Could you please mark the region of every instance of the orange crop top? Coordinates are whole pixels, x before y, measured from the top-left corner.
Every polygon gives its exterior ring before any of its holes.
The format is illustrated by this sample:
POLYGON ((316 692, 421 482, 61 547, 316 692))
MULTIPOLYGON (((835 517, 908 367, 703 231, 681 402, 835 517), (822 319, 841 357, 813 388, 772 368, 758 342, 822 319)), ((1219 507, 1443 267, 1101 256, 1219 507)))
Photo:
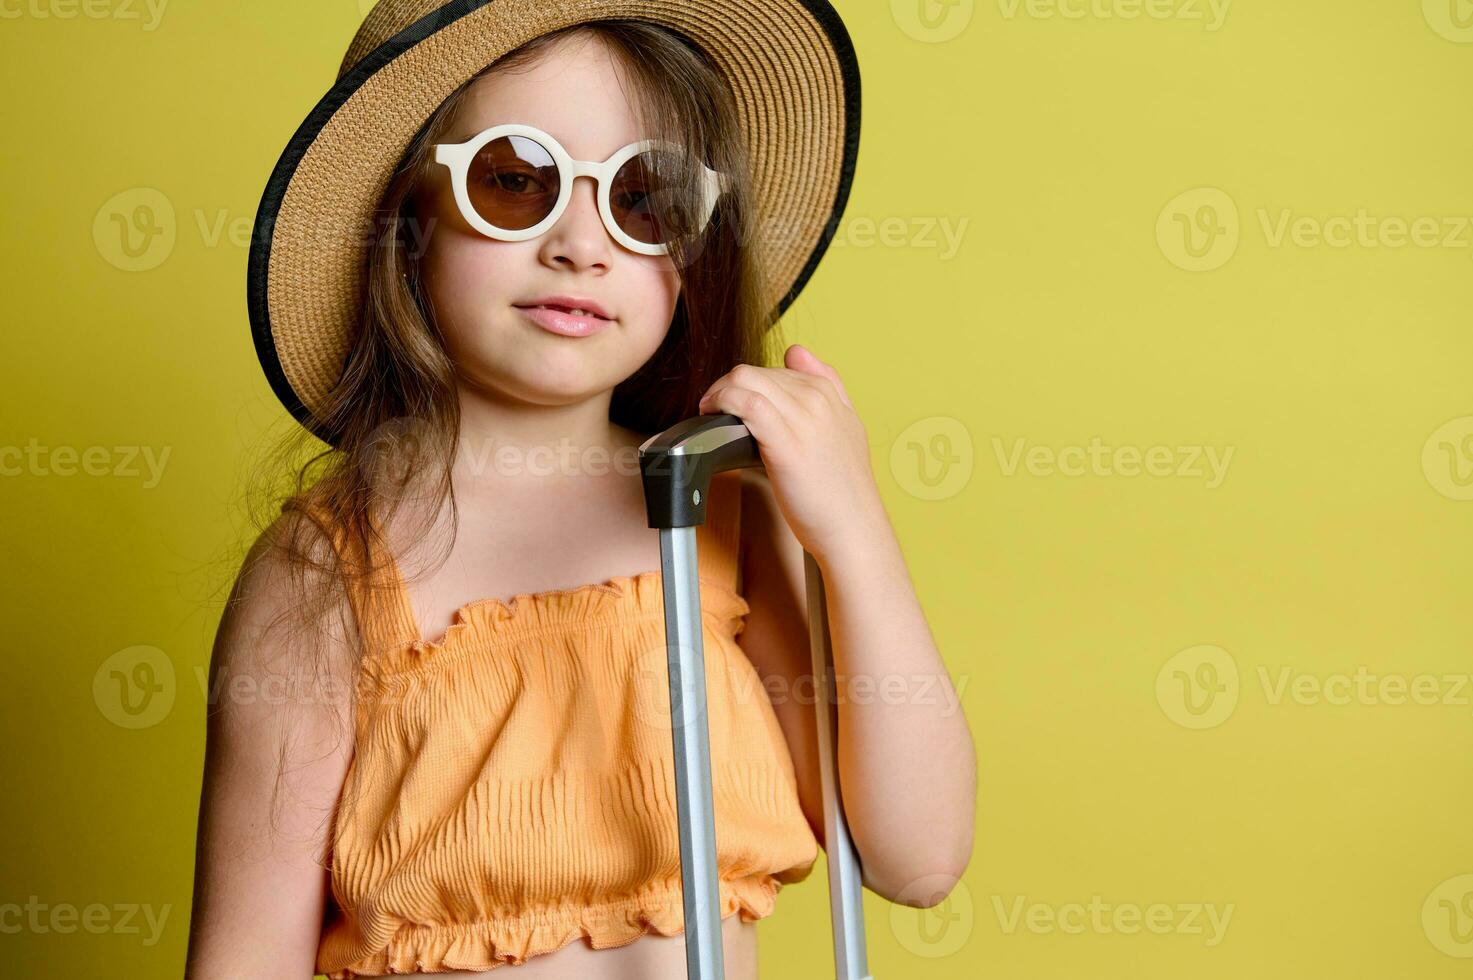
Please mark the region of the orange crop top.
MULTIPOLYGON (((422 641, 399 572, 389 560, 370 586, 347 590, 366 646, 356 677, 355 746, 337 814, 337 839, 330 861, 332 898, 314 966, 333 980, 407 972, 484 971, 556 950, 583 936, 595 950, 629 944, 651 930, 667 936, 684 932, 660 570, 573 588, 476 601, 459 609, 440 642, 422 641)), ((793 761, 760 677, 735 640, 750 608, 738 591, 739 470, 713 478, 706 522, 697 531, 721 914, 753 921, 771 914, 782 884, 804 880, 813 868, 819 845, 800 808, 793 761)), ((300 497, 285 504, 316 519, 341 553, 348 545, 313 504, 300 497)))

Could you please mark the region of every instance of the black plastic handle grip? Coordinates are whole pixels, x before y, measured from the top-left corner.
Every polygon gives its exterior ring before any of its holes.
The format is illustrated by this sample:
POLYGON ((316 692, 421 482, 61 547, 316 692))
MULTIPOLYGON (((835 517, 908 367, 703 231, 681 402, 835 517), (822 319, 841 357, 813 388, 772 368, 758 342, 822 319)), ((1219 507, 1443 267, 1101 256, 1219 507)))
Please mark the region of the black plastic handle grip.
POLYGON ((763 465, 756 440, 738 416, 723 413, 691 417, 653 436, 640 446, 640 461, 650 528, 689 527, 704 524, 709 486, 713 476, 723 471, 763 465))

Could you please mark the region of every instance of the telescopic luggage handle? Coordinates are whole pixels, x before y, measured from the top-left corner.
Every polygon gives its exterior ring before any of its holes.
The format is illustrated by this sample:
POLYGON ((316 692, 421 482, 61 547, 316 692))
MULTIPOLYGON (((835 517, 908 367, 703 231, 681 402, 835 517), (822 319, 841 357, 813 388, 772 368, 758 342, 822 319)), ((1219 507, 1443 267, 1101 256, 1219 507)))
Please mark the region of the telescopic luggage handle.
MULTIPOLYGON (((723 980, 724 975, 698 570, 695 527, 704 523, 710 482, 719 471, 763 465, 755 438, 737 415, 717 414, 691 417, 643 442, 639 451, 650 528, 659 528, 682 882, 688 980, 723 980)), ((816 697, 815 705, 836 974, 837 980, 870 980, 864 932, 861 868, 843 813, 836 768, 837 713, 823 582, 817 560, 805 550, 806 599, 816 697)))

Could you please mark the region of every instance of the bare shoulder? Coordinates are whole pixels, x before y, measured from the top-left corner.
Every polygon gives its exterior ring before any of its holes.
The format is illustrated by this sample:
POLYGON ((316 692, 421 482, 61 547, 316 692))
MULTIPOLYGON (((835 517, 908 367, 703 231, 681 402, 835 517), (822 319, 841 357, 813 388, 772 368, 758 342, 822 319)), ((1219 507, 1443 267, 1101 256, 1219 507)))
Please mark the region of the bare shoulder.
MULTIPOLYGON (((292 618, 329 622, 348 610, 339 586, 332 542, 319 523, 298 508, 287 509, 258 536, 246 554, 227 603, 217 634, 216 655, 256 660, 270 653, 281 653, 284 644, 272 639, 279 625, 292 618), (316 612, 302 607, 301 600, 307 596, 324 598, 316 612), (252 638, 255 642, 239 644, 241 638, 252 638), (336 594, 338 598, 328 603, 324 597, 336 594)), ((346 640, 340 630, 327 633, 329 639, 346 640)))
POLYGON ((289 509, 256 539, 243 562, 218 627, 211 659, 206 738, 196 848, 195 885, 186 971, 187 980, 210 980, 214 977, 311 975, 327 895, 332 813, 342 789, 353 748, 350 704, 351 651, 340 601, 334 598, 331 541, 306 515, 289 509), (302 595, 318 594, 320 611, 302 608, 302 595))

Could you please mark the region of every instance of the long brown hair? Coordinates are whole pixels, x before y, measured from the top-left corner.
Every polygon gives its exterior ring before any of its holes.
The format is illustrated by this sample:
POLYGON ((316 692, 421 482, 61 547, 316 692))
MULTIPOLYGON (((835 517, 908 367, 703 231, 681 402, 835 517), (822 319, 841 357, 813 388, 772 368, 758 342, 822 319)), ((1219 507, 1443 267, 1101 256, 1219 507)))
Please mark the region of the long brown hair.
MULTIPOLYGON (((698 412, 698 400, 711 384, 738 363, 769 364, 775 356, 773 311, 761 308, 763 271, 747 241, 754 221, 748 159, 732 95, 719 71, 695 45, 661 24, 625 19, 587 22, 540 36, 494 62, 451 94, 416 134, 382 196, 373 226, 382 232, 367 256, 359 326, 341 376, 318 417, 331 442, 325 450, 304 428, 289 432, 257 475, 265 485, 252 496, 252 520, 273 553, 289 572, 293 600, 271 628, 288 628, 293 691, 321 691, 327 636, 337 632, 362 657, 361 634, 343 617, 348 579, 365 580, 372 570, 358 556, 389 552, 380 530, 411 494, 428 522, 448 504, 450 535, 429 568, 448 557, 457 524, 451 474, 460 421, 453 367, 419 285, 417 237, 423 230, 414 208, 415 188, 430 174, 432 146, 441 139, 469 87, 487 73, 517 70, 539 57, 554 40, 577 35, 605 42, 631 78, 633 107, 645 134, 677 142, 732 180, 699 240, 673 243, 670 255, 682 284, 668 335, 653 356, 612 392, 610 421, 639 433, 654 433, 698 412), (292 506, 310 499, 347 538, 346 558, 327 545, 322 529, 292 506)), ((272 809, 272 828, 289 753, 282 745, 272 809)), ((358 704, 351 689, 346 699, 330 699, 344 713, 358 704)))

